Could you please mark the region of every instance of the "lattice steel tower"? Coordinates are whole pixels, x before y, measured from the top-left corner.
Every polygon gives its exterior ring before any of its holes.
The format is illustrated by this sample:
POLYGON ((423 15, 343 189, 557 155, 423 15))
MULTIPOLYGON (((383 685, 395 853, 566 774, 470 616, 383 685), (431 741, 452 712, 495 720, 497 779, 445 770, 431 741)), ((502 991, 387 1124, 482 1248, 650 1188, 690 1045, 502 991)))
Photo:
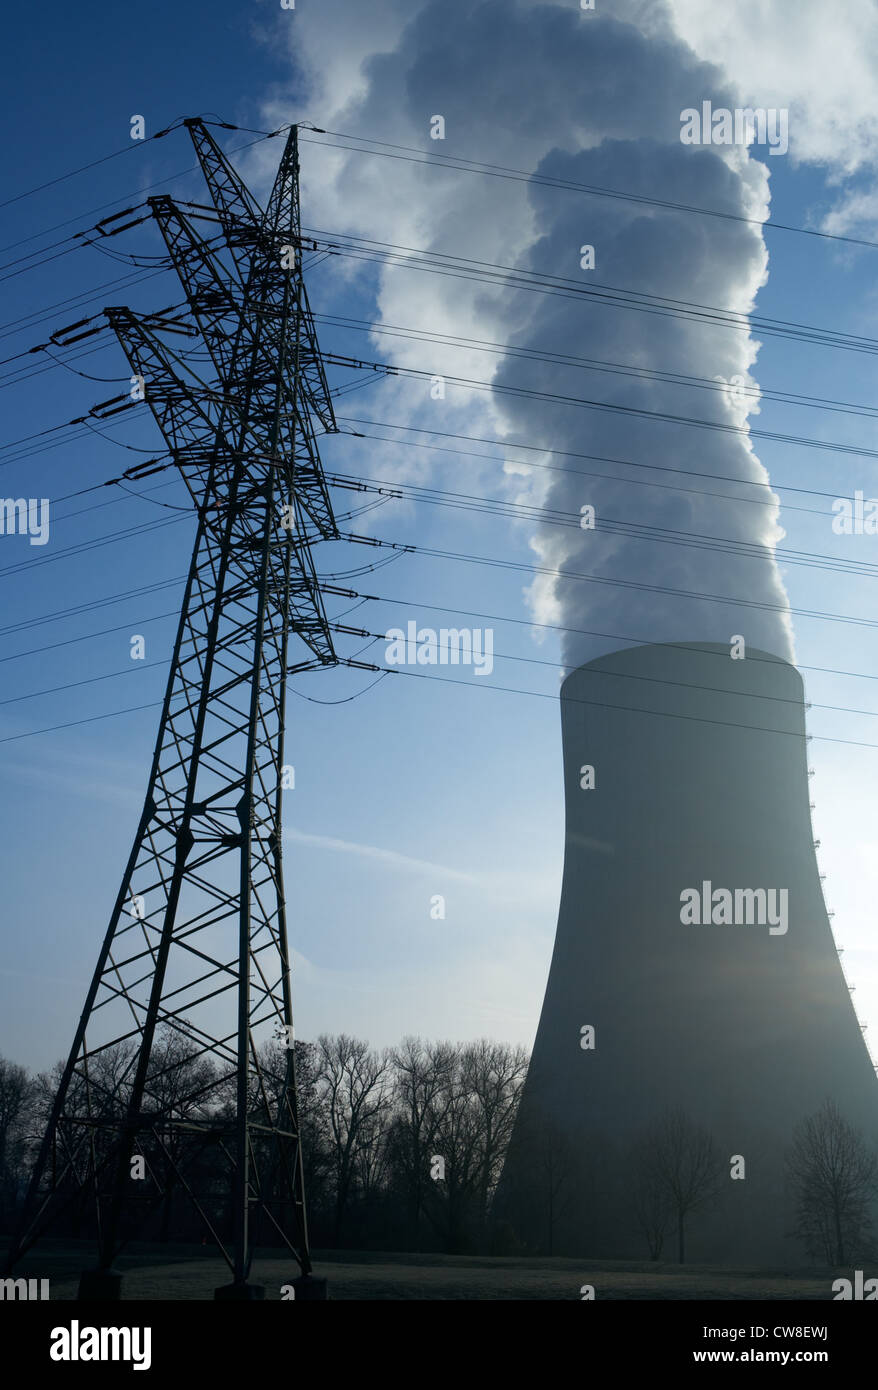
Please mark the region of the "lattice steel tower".
POLYGON ((296 127, 291 128, 265 212, 261 211, 201 120, 187 122, 213 205, 178 204, 165 195, 148 201, 188 300, 188 310, 141 317, 125 307, 105 310, 167 445, 195 503, 198 525, 141 819, 39 1155, 12 1259, 17 1259, 65 1210, 84 1207, 99 1244, 98 1268, 83 1276, 80 1297, 118 1297, 121 1279, 112 1267, 122 1243, 136 1231, 135 1214, 185 1191, 230 1266, 233 1281, 219 1296, 259 1297, 249 1282, 256 1212, 262 1240, 288 1246, 302 1270, 296 1293, 321 1297, 310 1269, 297 1098, 281 847, 281 795, 287 674, 337 661, 312 559, 311 544, 339 536, 314 435, 337 429, 302 274, 296 127), (210 365, 206 379, 193 369, 181 328, 210 365), (265 1045, 271 1037, 284 1039, 268 1066, 265 1045), (194 229, 205 218, 212 224, 209 237, 194 229))

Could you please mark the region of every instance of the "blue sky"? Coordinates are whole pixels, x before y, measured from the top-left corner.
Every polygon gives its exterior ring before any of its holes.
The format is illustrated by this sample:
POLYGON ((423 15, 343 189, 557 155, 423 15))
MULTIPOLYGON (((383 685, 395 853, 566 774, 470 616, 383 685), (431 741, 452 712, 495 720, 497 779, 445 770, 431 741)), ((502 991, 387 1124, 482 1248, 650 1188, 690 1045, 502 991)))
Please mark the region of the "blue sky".
MULTIPOLYGON (((379 597, 343 620, 377 633, 413 619, 453 625, 461 610, 515 620, 495 622, 494 675, 484 681, 466 672, 466 685, 391 677, 350 703, 375 677, 343 669, 292 680, 288 758, 296 767, 296 789, 286 795, 288 921, 297 962, 293 988, 298 1035, 351 1031, 388 1045, 406 1033, 531 1042, 538 1018, 554 935, 564 838, 556 634, 528 627, 546 596, 527 595, 530 574, 408 554, 376 572, 337 582, 379 597), (431 920, 430 897, 447 897, 447 919, 431 920), (533 697, 474 687, 518 686, 533 697)), ((37 1067, 65 1053, 137 824, 181 586, 116 601, 126 591, 179 580, 185 572, 194 525, 158 502, 181 505, 184 491, 162 475, 136 487, 141 498, 112 489, 63 500, 162 450, 148 416, 12 462, 0 452, 3 496, 50 497, 52 540, 44 548, 3 536, 1 748, 4 958, 0 969, 0 1052, 37 1067), (144 704, 145 710, 25 738, 33 731, 144 704), (132 535, 72 556, 65 549, 135 527, 132 535), (128 657, 132 634, 145 634, 146 661, 128 657)), ((184 131, 143 145, 128 140, 132 114, 143 114, 149 135, 183 115, 214 112, 239 125, 265 129, 292 118, 326 124, 346 107, 359 135, 430 149, 427 122, 434 100, 454 101, 448 63, 423 38, 400 40, 399 6, 377 5, 371 40, 360 7, 333 30, 333 7, 154 6, 130 19, 106 5, 83 10, 51 5, 38 24, 23 10, 7 18, 6 113, 17 137, 5 144, 5 197, 122 149, 125 153, 65 182, 0 208, 4 265, 166 188, 198 199, 201 191, 184 131), (364 91, 353 75, 383 34, 396 55, 364 91), (335 44, 332 92, 319 57, 335 44)), ((878 1034, 878 961, 872 914, 876 894, 878 716, 812 708, 814 834, 861 1021, 878 1034)), ((355 171, 339 186, 337 169, 319 141, 302 145, 305 225, 377 237, 376 227, 400 228, 386 239, 419 246, 427 224, 433 245, 469 254, 489 179, 443 172, 441 204, 425 183, 404 187, 387 159, 352 156, 355 171), (424 187, 425 206, 395 204, 411 188, 424 187)), ((757 313, 867 337, 875 335, 877 252, 770 229, 757 313)), ((469 333, 468 322, 486 323, 479 337, 531 332, 530 305, 458 300, 454 288, 402 269, 380 274, 335 257, 315 266, 308 283, 316 312, 469 333)), ((120 287, 104 285, 133 269, 86 247, 4 281, 3 325, 59 304, 43 322, 2 329, 0 358, 44 342, 52 330, 112 303, 163 307, 181 297, 170 273, 120 287), (95 290, 85 307, 60 303, 95 290)), ((833 536, 829 499, 782 489, 878 493, 874 460, 756 440, 756 451, 784 503, 782 545, 797 550, 874 563, 877 538, 833 536)), ((772 220, 817 228, 855 192, 870 193, 872 171, 858 152, 845 169, 845 113, 834 108, 834 159, 819 145, 810 90, 791 92, 801 102, 798 153, 794 118, 790 157, 768 159, 772 220)), ((502 459, 525 456, 499 447, 433 440, 495 461, 340 436, 321 441, 326 469, 380 479, 407 480, 466 494, 511 498, 502 459)), ((527 523, 399 501, 345 524, 391 540, 531 565, 537 559, 527 523)), ((795 649, 813 703, 878 712, 878 644, 874 627, 793 617, 795 649)), ((4 442, 82 415, 127 387, 128 368, 111 343, 74 364, 100 382, 57 367, 11 384, 1 378, 4 442)), ((764 388, 864 404, 874 401, 875 357, 765 336, 751 373, 764 388)), ((336 404, 340 416, 497 437, 491 404, 450 387, 444 407, 431 402, 423 382, 376 380, 336 404)), ((487 379, 494 359, 319 327, 326 350, 487 379)), ((792 607, 874 619, 873 579, 796 566, 780 569, 792 607)), ((875 448, 870 419, 764 401, 750 423, 759 429, 875 448)), ((644 456, 641 438, 565 406, 538 419, 540 441, 569 438, 585 451, 644 456)), ((513 114, 498 105, 463 135, 451 132, 442 151, 504 164, 513 114)), ((379 557, 364 547, 334 546, 319 555, 322 573, 353 571, 379 557)), ((238 156, 261 196, 280 146, 268 141, 238 156)), ((593 310, 582 340, 625 334, 607 310, 593 310)), ((621 136, 610 96, 607 136, 633 142, 655 135, 633 117, 621 136)), ((109 244, 116 251, 156 254, 149 228, 109 244)), ((605 214, 600 201, 579 196, 583 242, 605 214)), ((606 378, 594 373, 564 380, 587 395, 609 393, 606 378)), ((570 192, 539 192, 544 230, 570 192)), ((652 637, 636 608, 618 630, 631 639, 652 637)), ((0 366, 0 374, 52 365, 40 354, 0 366)), ((726 290, 723 264, 710 262, 715 304, 726 290)), ((575 131, 558 129, 557 146, 578 158, 575 131)), ((464 111, 473 75, 452 68, 464 111)), ((514 438, 527 438, 520 414, 499 420, 514 438)), ((662 285, 643 283, 641 265, 623 283, 674 294, 662 285)), ((221 133, 227 149, 253 141, 252 134, 221 133)), ((724 79, 744 84, 747 52, 724 79)), ((359 504, 354 494, 338 491, 339 515, 359 504)), ((675 426, 652 425, 672 453, 675 426)), ((783 43, 782 5, 773 20, 772 41, 783 43)), ((331 385, 352 380, 351 370, 332 369, 331 385)), ((645 519, 648 498, 631 502, 635 519, 645 519)), ((625 149, 614 186, 626 187, 625 149)), ((848 123, 862 124, 855 92, 848 123)), ((496 248, 496 227, 485 228, 486 246, 496 248)), ((669 387, 664 409, 681 409, 669 387)))

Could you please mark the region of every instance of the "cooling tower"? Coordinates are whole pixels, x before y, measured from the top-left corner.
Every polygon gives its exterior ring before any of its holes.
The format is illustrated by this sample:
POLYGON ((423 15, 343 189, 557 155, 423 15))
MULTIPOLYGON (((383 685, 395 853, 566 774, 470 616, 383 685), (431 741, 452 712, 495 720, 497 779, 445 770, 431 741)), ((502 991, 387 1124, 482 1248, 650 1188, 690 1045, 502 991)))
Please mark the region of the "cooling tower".
MULTIPOLYGON (((539 1027, 497 1205, 529 1248, 616 1258, 648 1257, 636 1209, 631 1164, 636 1142, 660 1117, 674 1110, 711 1135, 724 1165, 717 1198, 687 1222, 687 1260, 801 1265, 807 1257, 791 1236, 793 1218, 783 1166, 794 1128, 831 1097, 843 1117, 874 1142, 878 1128, 878 1081, 855 1013, 830 929, 812 837, 802 681, 794 666, 761 650, 733 660, 728 645, 689 643, 645 646, 605 655, 572 672, 561 692, 566 812, 565 863, 556 939, 539 1027), (731 1178, 733 1155, 744 1158, 743 1177, 731 1178)), ((675 1258, 672 1238, 663 1257, 675 1258)))

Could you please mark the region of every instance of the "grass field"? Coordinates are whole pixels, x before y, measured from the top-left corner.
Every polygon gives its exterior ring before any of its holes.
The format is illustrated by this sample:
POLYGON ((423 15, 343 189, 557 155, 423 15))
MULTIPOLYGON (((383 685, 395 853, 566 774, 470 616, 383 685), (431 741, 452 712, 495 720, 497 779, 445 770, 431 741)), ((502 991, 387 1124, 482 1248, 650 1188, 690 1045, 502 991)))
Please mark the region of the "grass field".
MULTIPOLYGON (((315 1272, 328 1278, 331 1300, 579 1300, 581 1284, 593 1284, 598 1300, 832 1300, 832 1272, 807 1270, 791 1274, 700 1266, 605 1261, 592 1264, 586 1259, 467 1256, 345 1251, 315 1252, 315 1272)), ((212 1300, 214 1288, 230 1281, 227 1266, 213 1254, 193 1246, 139 1246, 119 1258, 116 1265, 124 1274, 125 1300, 212 1300)), ((21 1262, 16 1275, 50 1279, 52 1299, 74 1300, 80 1270, 94 1261, 91 1248, 45 1240, 21 1262)), ((267 1258, 255 1263, 251 1281, 264 1285, 267 1300, 281 1300, 280 1288, 299 1272, 291 1260, 267 1258)))

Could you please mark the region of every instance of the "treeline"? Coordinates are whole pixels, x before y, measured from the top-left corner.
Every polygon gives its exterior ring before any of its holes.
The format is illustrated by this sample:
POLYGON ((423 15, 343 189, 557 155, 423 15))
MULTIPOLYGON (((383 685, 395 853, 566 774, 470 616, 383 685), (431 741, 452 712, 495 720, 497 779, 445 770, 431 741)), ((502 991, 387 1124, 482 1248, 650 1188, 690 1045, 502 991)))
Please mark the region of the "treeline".
MULTIPOLYGON (((615 1248, 624 1227, 644 1256, 685 1262, 689 1233, 727 1202, 736 1172, 710 1132, 681 1110, 665 1110, 601 1171, 591 1162, 600 1145, 573 1146, 534 1096, 510 1146, 529 1061, 525 1049, 487 1040, 460 1044, 408 1037, 396 1048, 377 1050, 361 1039, 342 1034, 293 1044, 306 1197, 312 1247, 501 1254, 567 1254, 599 1248, 597 1221, 604 1218, 615 1248), (496 1201, 507 1156, 510 1162, 496 1201)), ((227 1138, 236 1103, 235 1066, 215 1061, 189 1036, 166 1026, 155 1035, 142 1110, 161 1132, 150 1148, 149 1126, 140 1129, 136 1146, 148 1180, 127 1183, 127 1237, 197 1243, 205 1238, 205 1218, 224 1240, 232 1229, 227 1138)), ((791 1221, 788 1235, 814 1259, 836 1266, 878 1255, 872 1229, 878 1187, 878 1153, 829 1100, 797 1126, 783 1157, 791 1221)), ((0 1234, 13 1232, 64 1066, 36 1075, 0 1057, 0 1234)), ((137 1049, 129 1042, 90 1055, 87 1080, 80 1076, 68 1091, 66 1114, 89 1121, 62 1134, 57 1150, 85 1141, 95 1166, 102 1167, 126 1110, 137 1049)), ((254 1152, 270 1145, 269 1131, 288 1083, 291 1052, 278 1040, 262 1046, 249 1097, 254 1152)), ((87 1193, 53 1224, 54 1235, 93 1236, 94 1198, 87 1193)), ((252 1217, 257 1245, 276 1247, 278 1234, 255 1205, 252 1217)))
MULTIPOLYGON (((528 1063, 526 1049, 486 1040, 459 1044, 408 1037, 397 1047, 378 1051, 363 1040, 342 1034, 294 1044, 305 1185, 311 1242, 316 1247, 475 1252, 512 1248, 511 1232, 492 1223, 492 1202, 503 1167, 528 1063)), ((22 1067, 0 1058, 0 1230, 12 1231, 64 1065, 32 1077, 22 1067)), ((186 1037, 166 1028, 157 1034, 147 1086, 148 1109, 180 1121, 218 1120, 234 1111, 235 1073, 225 1073, 186 1037)), ((88 1099, 81 1083, 68 1094, 67 1112, 122 1116, 134 1050, 124 1043, 94 1055, 90 1064, 88 1099)), ((146 1239, 200 1241, 205 1227, 172 1174, 140 1229, 146 1239)), ((176 1142, 190 1178, 218 1226, 223 1227, 225 1193, 222 1164, 216 1150, 207 1148, 193 1163, 192 1140, 183 1133, 176 1142)), ((261 1080, 251 1096, 252 1113, 271 1110, 284 1085, 288 1057, 282 1042, 272 1040, 260 1049, 261 1080)), ((87 1234, 76 1216, 70 1215, 68 1235, 87 1234)))
POLYGON ((593 1252, 613 1256, 619 1251, 684 1265, 689 1255, 690 1236, 707 1237, 716 1251, 731 1248, 743 1221, 755 1228, 779 1209, 784 1214, 787 1257, 798 1261, 802 1250, 816 1263, 832 1267, 878 1259, 874 1228, 878 1190, 878 1150, 874 1141, 851 1125, 830 1098, 793 1128, 785 1144, 779 1135, 757 1147, 754 1166, 772 1174, 751 1202, 732 1199, 738 1182, 747 1182, 747 1161, 684 1109, 665 1107, 644 1128, 618 1143, 595 1129, 578 1148, 544 1109, 529 1080, 529 1102, 520 1118, 503 1183, 503 1214, 509 1218, 519 1248, 540 1254, 593 1252))

